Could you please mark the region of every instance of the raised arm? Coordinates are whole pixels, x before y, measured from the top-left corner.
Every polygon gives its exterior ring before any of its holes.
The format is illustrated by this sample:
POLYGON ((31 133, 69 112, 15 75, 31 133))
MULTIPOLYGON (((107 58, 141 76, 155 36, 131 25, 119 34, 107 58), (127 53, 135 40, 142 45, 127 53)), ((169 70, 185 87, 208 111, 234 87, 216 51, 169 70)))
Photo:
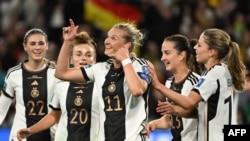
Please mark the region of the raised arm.
POLYGON ((60 51, 59 54, 57 61, 56 69, 55 73, 55 77, 62 80, 74 82, 85 82, 85 80, 83 76, 80 68, 69 68, 69 63, 70 55, 72 47, 72 42, 77 32, 78 26, 75 26, 75 25, 72 19, 70 19, 69 22, 70 22, 70 26, 66 27, 63 28, 63 40, 64 40, 60 51))

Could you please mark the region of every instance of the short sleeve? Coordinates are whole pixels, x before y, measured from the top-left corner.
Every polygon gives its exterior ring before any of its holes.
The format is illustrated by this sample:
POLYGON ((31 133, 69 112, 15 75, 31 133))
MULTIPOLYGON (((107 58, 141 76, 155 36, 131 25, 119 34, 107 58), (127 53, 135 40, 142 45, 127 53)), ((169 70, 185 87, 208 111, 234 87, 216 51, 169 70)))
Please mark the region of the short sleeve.
POLYGON ((148 85, 151 81, 149 74, 149 71, 147 67, 146 62, 143 58, 132 58, 131 61, 132 59, 132 64, 139 77, 147 82, 148 85))

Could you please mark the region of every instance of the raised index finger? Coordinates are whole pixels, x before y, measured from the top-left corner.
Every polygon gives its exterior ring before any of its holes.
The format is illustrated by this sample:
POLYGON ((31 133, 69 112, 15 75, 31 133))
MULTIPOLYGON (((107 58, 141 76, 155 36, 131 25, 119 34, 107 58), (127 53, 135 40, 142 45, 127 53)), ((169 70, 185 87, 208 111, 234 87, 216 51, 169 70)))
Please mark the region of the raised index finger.
POLYGON ((71 27, 75 27, 74 21, 71 19, 69 19, 70 25, 71 27))

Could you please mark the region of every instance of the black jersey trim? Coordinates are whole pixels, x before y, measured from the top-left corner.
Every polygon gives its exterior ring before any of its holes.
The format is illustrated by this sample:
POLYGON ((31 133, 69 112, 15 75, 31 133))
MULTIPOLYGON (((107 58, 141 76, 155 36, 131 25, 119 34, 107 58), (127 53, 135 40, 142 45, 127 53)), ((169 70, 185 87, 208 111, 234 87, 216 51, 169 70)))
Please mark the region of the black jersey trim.
POLYGON ((2 91, 5 96, 11 99, 14 99, 14 97, 10 96, 8 93, 3 90, 4 91, 2 91))
POLYGON ((85 80, 87 81, 85 82, 89 81, 90 81, 90 80, 87 75, 85 70, 84 67, 81 67, 81 70, 85 80))
POLYGON ((142 65, 146 64, 146 60, 143 58, 141 58, 131 57, 131 61, 133 62, 136 61, 141 65, 142 65))
POLYGON ((200 93, 198 89, 194 88, 191 90, 199 94, 200 96, 200 93))
POLYGON ((49 107, 54 110, 59 111, 61 111, 61 108, 57 108, 53 107, 50 103, 49 106, 49 107))
POLYGON ((196 84, 199 80, 199 78, 192 73, 191 73, 187 79, 188 80, 191 82, 192 86, 196 84))
POLYGON ((146 137, 147 139, 145 130, 146 129, 146 125, 142 124, 141 125, 143 128, 141 132, 140 133, 141 141, 146 141, 146 137))

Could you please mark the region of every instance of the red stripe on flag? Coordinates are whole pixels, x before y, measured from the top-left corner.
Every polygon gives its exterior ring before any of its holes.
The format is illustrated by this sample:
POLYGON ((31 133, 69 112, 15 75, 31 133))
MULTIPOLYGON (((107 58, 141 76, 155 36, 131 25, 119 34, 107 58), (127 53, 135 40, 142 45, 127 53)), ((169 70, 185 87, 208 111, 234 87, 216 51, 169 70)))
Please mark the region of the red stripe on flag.
POLYGON ((110 1, 106 2, 108 1, 102 0, 89 0, 93 3, 103 8, 103 9, 107 10, 111 12, 118 17, 122 18, 120 19, 130 20, 136 22, 141 19, 141 14, 139 10, 135 7, 132 5, 130 5, 125 3, 121 3, 110 1))

